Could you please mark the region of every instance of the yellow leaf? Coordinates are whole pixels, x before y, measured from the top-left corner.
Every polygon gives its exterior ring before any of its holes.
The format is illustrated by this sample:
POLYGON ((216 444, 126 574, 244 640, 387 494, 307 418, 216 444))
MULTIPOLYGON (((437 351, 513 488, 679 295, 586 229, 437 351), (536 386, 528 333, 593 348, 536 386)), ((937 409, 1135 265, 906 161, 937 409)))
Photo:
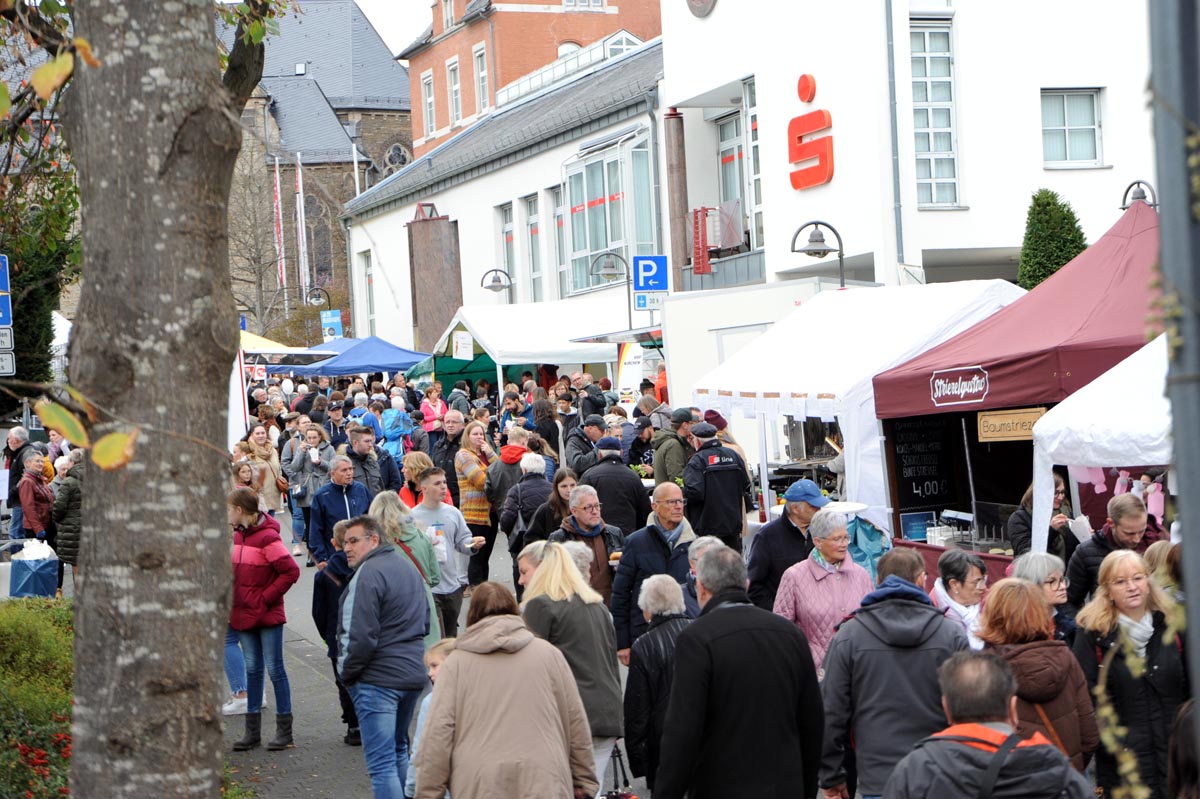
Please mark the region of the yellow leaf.
POLYGON ((82 37, 77 37, 73 40, 77 52, 83 61, 91 68, 100 68, 101 62, 93 53, 90 43, 82 37))
POLYGON ((34 405, 34 410, 42 422, 45 428, 57 431, 73 445, 85 448, 90 445, 87 433, 82 423, 73 413, 63 406, 50 400, 42 399, 34 405))
POLYGON ((38 96, 43 100, 48 100, 58 88, 63 85, 73 72, 74 60, 71 52, 66 52, 36 69, 30 77, 30 81, 38 96))
MULTIPOLYGON (((11 106, 11 102, 7 85, 0 81, 0 118, 2 118, 8 114, 11 106)), ((4 0, 0 0, 1 4, 4 0)))
POLYGON ((132 460, 135 450, 136 441, 140 432, 137 427, 128 432, 115 432, 106 434, 96 441, 91 452, 92 459, 102 470, 109 471, 116 470, 124 467, 132 460))
POLYGON ((67 392, 83 409, 86 413, 90 422, 94 424, 97 420, 97 413, 95 408, 89 400, 80 392, 76 389, 70 386, 65 386, 67 392))

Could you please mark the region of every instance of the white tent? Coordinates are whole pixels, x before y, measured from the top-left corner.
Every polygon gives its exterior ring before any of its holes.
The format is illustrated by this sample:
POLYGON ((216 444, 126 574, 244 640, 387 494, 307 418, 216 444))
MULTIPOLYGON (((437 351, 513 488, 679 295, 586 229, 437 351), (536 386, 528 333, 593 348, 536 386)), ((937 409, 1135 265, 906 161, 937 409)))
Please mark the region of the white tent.
POLYGON ((1033 551, 1045 551, 1052 505, 1054 464, 1091 467, 1104 467, 1135 464, 1154 465, 1170 463, 1173 451, 1171 433, 1172 424, 1171 407, 1165 391, 1168 366, 1167 337, 1164 333, 1049 410, 1033 427, 1034 459, 1033 551))
POLYGON ((615 362, 617 350, 615 345, 578 343, 571 340, 595 335, 599 331, 608 330, 626 321, 625 296, 606 292, 587 298, 520 304, 461 306, 431 352, 437 357, 455 357, 455 332, 470 334, 473 355, 487 354, 498 366, 539 363, 572 364, 615 362))
POLYGON ((718 409, 725 415, 751 410, 770 421, 783 415, 836 416, 845 437, 847 500, 868 505, 862 515, 884 530, 892 527, 886 478, 872 383, 872 376, 908 360, 962 332, 1023 295, 1025 291, 1005 281, 992 280, 821 292, 698 381, 692 394, 697 407, 718 409))

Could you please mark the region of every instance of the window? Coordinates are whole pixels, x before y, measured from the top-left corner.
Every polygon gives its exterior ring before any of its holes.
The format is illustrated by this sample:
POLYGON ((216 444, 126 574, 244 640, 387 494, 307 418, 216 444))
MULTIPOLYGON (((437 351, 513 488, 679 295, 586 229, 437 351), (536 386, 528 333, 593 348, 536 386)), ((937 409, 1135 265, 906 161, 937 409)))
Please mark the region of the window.
POLYGON ((447 63, 447 87, 451 126, 461 123, 462 114, 461 91, 458 60, 456 59, 447 63))
POLYGON ((536 195, 525 199, 526 221, 526 242, 528 254, 531 294, 531 300, 535 302, 543 301, 544 297, 539 231, 539 202, 536 195))
POLYGON ((632 255, 655 254, 655 240, 650 156, 647 138, 643 135, 630 142, 626 141, 597 152, 592 152, 567 166, 566 188, 569 216, 569 233, 570 259, 568 292, 575 292, 606 283, 602 277, 590 274, 592 261, 601 253, 614 250, 628 260, 632 255))
POLYGON ((398 143, 392 145, 385 154, 384 174, 389 175, 399 170, 409 163, 411 159, 408 152, 403 145, 398 143))
POLYGON ((564 42, 558 46, 557 53, 558 58, 561 58, 566 55, 580 50, 581 46, 577 43, 573 42, 564 42))
POLYGON ((565 223, 566 217, 566 208, 564 204, 564 190, 560 185, 550 189, 554 210, 555 259, 558 282, 558 298, 566 298, 570 292, 568 261, 569 252, 567 244, 565 223))
POLYGON ((373 284, 373 269, 370 249, 359 253, 360 261, 362 265, 366 285, 367 319, 368 335, 376 335, 376 317, 373 284))
POLYGON ((955 206, 959 204, 959 194, 954 127, 954 100, 951 32, 948 26, 933 26, 911 30, 912 68, 912 83, 918 205, 923 206, 955 206))
POLYGON ((604 5, 604 0, 563 0, 563 5, 565 8, 582 10, 595 9, 603 9, 604 5))
POLYGON ((621 31, 607 39, 604 44, 606 58, 612 58, 631 50, 635 49, 643 43, 640 40, 625 31, 621 31))
POLYGON ((442 0, 441 6, 442 6, 443 29, 447 30, 454 26, 454 17, 453 0, 442 0))
POLYGON ((718 146, 720 199, 722 203, 742 199, 743 176, 742 171, 743 152, 740 114, 736 114, 717 120, 718 132, 718 146))
POLYGON ((432 73, 428 72, 422 75, 421 80, 423 104, 424 128, 426 137, 432 137, 435 133, 436 129, 435 110, 435 104, 432 73))
POLYGON ((752 221, 751 228, 751 247, 758 250, 764 246, 763 201, 756 99, 756 89, 754 80, 750 80, 745 83, 743 92, 744 118, 748 120, 747 127, 750 154, 748 182, 749 200, 743 207, 749 212, 752 221))
POLYGON ((511 281, 515 276, 514 238, 513 215, 513 207, 511 203, 500 207, 501 227, 501 246, 502 268, 509 276, 511 281))
POLYGON ((1100 165, 1101 161, 1098 90, 1066 91, 1042 91, 1041 100, 1043 155, 1045 164, 1100 165))
POLYGON ((489 105, 488 76, 486 62, 486 50, 481 46, 474 50, 473 54, 475 74, 476 114, 484 111, 489 105))

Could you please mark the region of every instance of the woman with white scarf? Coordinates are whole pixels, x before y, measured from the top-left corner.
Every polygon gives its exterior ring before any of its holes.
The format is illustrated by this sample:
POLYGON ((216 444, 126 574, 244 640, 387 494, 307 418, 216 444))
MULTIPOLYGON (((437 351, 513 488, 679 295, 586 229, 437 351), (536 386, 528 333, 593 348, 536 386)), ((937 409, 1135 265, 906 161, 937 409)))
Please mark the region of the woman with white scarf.
POLYGON ((935 582, 931 595, 934 605, 945 610, 947 617, 962 626, 966 631, 971 649, 980 650, 985 644, 978 636, 979 620, 981 615, 983 594, 986 586, 986 564, 978 554, 952 548, 945 551, 938 560, 939 577, 935 582))
MULTIPOLYGON (((1142 556, 1131 550, 1116 550, 1105 557, 1099 569, 1097 590, 1077 616, 1078 631, 1072 648, 1091 689, 1096 686, 1102 661, 1112 652, 1105 688, 1122 726, 1127 728, 1122 747, 1135 755, 1141 783, 1150 789, 1151 799, 1165 799, 1168 795, 1167 767, 1170 732, 1178 707, 1191 696, 1183 655, 1184 643, 1180 634, 1164 640, 1174 602, 1152 581, 1142 556), (1144 663, 1139 676, 1134 676, 1129 649, 1144 663)), ((1096 752, 1096 781, 1106 797, 1121 784, 1116 758, 1102 746, 1096 752)))

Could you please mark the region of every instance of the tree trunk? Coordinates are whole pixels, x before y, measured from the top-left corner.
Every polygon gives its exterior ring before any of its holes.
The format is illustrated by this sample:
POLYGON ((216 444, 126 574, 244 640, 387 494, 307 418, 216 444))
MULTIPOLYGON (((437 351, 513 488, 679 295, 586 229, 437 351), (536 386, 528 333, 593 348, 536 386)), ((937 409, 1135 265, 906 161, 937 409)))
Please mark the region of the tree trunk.
MULTIPOLYGON (((210 0, 94 0, 75 4, 75 34, 87 38, 104 64, 99 70, 80 67, 70 90, 67 131, 79 177, 85 282, 71 349, 70 382, 102 408, 141 427, 135 459, 123 470, 104 472, 88 464, 80 558, 83 576, 76 601, 76 662, 71 794, 83 797, 218 797, 222 771, 221 650, 230 597, 230 536, 223 503, 226 486, 224 398, 202 388, 225 380, 236 349, 236 323, 229 282, 226 209, 232 169, 240 143, 240 129, 228 93, 222 88, 210 0)), ((92 437, 125 424, 99 424, 92 437)))

